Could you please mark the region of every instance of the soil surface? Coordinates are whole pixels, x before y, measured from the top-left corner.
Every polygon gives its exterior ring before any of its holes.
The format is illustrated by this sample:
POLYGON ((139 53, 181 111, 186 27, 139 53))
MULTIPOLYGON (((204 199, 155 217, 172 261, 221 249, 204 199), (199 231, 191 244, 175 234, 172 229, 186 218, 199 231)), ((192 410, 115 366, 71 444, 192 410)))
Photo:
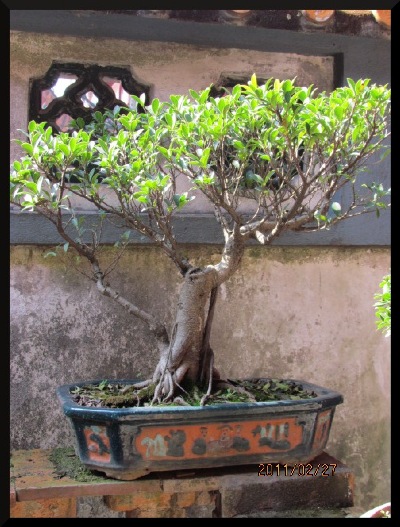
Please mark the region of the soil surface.
MULTIPOLYGON (((204 400, 204 390, 196 386, 185 387, 172 401, 162 405, 175 406, 198 406, 202 405, 256 402, 287 400, 298 400, 314 398, 318 395, 313 391, 307 390, 299 383, 282 379, 267 379, 230 380, 214 382, 214 391, 204 400)), ((152 403, 155 386, 154 384, 139 388, 132 384, 125 384, 104 380, 96 384, 89 384, 82 386, 77 386, 71 390, 73 401, 82 406, 118 408, 124 408, 136 406, 148 406, 157 403, 152 403)))

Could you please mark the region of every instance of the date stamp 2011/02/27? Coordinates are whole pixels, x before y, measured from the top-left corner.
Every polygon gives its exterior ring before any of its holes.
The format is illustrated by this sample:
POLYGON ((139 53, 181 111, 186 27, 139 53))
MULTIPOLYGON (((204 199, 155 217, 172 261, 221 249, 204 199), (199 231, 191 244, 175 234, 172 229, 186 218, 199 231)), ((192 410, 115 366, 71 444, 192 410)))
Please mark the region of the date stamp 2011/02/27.
POLYGON ((286 464, 260 463, 258 470, 258 476, 271 476, 275 475, 280 476, 320 476, 325 477, 334 476, 337 464, 333 463, 329 464, 323 463, 319 463, 315 465, 311 463, 304 464, 302 463, 298 463, 291 465, 286 464))

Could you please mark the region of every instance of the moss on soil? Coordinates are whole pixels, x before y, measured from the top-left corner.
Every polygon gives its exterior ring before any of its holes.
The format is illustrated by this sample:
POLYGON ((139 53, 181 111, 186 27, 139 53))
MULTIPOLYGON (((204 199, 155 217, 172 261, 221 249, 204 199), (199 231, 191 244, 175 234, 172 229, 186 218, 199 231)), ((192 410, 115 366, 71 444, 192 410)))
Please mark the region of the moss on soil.
MULTIPOLYGON (((304 390, 302 384, 280 379, 256 379, 252 380, 230 380, 228 385, 225 381, 222 387, 215 389, 207 401, 206 406, 212 404, 224 404, 254 402, 263 402, 283 400, 297 400, 313 398, 317 396, 316 392, 304 390)), ((139 406, 150 406, 155 386, 151 385, 145 388, 137 389, 129 385, 117 383, 112 383, 104 380, 99 383, 75 387, 71 392, 74 402, 82 406, 87 406, 117 408, 125 408, 139 406)), ((200 406, 200 402, 205 392, 193 384, 192 386, 185 386, 184 390, 170 403, 161 403, 165 406, 200 406)))

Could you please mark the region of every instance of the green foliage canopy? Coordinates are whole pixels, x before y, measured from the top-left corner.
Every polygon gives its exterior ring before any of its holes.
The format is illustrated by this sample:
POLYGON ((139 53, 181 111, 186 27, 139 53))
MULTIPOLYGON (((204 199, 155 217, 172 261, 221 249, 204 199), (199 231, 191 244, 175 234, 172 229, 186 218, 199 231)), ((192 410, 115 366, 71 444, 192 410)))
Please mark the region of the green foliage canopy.
POLYGON ((12 164, 10 201, 24 210, 40 212, 55 223, 61 233, 62 211, 72 214, 69 224, 76 228, 78 248, 85 228, 76 215, 71 197, 75 196, 94 204, 100 212, 113 214, 123 219, 127 226, 151 238, 173 255, 176 245, 171 218, 194 198, 197 192, 203 193, 214 206, 217 218, 226 232, 238 225, 243 236, 256 237, 261 243, 269 243, 284 230, 314 230, 327 228, 341 220, 363 213, 386 208, 389 190, 379 183, 356 185, 358 176, 371 156, 387 149, 389 136, 390 94, 388 87, 371 84, 368 79, 353 80, 329 93, 318 93, 312 86, 300 87, 292 80, 271 79, 260 86, 254 74, 247 85, 238 85, 223 97, 210 97, 210 88, 201 91, 190 90, 188 95, 171 95, 168 101, 163 102, 156 98, 146 107, 143 96, 135 100, 144 112, 115 108, 113 112, 95 112, 91 123, 87 126, 80 118, 74 122, 75 130, 71 133, 55 133, 44 123, 29 122, 26 140, 16 140, 26 155, 12 164), (344 185, 351 186, 352 199, 345 206, 335 196, 344 185), (256 207, 250 216, 240 212, 239 205, 243 198, 250 198, 256 207), (186 176, 189 189, 179 191, 178 179, 186 176), (113 193, 114 200, 110 200, 105 188, 113 193))

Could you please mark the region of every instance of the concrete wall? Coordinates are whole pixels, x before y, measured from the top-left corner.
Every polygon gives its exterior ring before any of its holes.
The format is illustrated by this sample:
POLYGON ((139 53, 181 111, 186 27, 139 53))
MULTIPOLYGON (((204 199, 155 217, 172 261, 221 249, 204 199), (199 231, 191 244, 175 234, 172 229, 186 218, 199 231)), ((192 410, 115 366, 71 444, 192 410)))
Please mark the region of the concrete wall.
MULTIPOLYGON (((380 222, 364 219, 335 231, 311 248, 312 238, 292 238, 289 244, 267 248, 255 246, 248 247, 241 269, 222 287, 212 337, 218 369, 226 376, 282 376, 305 380, 341 391, 345 404, 338 406, 328 447, 328 452, 351 466, 356 472, 356 504, 368 508, 390 500, 390 341, 376 331, 373 298, 382 277, 390 268, 389 215, 380 222)), ((23 223, 15 222, 11 241, 11 448, 44 448, 72 444, 73 436, 54 396, 57 385, 81 380, 126 377, 140 373, 144 377, 150 374, 157 360, 156 347, 140 322, 130 318, 109 300, 100 296, 92 284, 66 262, 44 257, 52 241, 36 232, 37 222, 28 237, 29 220, 26 216, 23 223)), ((184 92, 189 88, 201 88, 217 80, 221 72, 260 73, 281 76, 304 75, 304 81, 331 85, 332 58, 327 56, 327 42, 321 36, 321 58, 310 40, 296 53, 282 39, 281 52, 276 42, 268 48, 242 49, 243 45, 207 48, 185 43, 110 39, 11 32, 11 136, 19 128, 26 128, 29 78, 43 76, 53 60, 128 66, 139 80, 153 85, 152 95, 165 98, 171 93, 184 92)), ((177 272, 158 249, 143 245, 130 247, 112 278, 121 292, 168 323, 172 321, 180 280, 177 272)), ((377 40, 375 62, 370 56, 360 65, 347 41, 338 38, 330 51, 345 51, 344 76, 370 76, 374 82, 388 82, 390 58, 377 40)), ((212 240, 213 245, 200 243, 207 237, 198 232, 186 249, 201 263, 216 261, 220 250, 217 238, 212 240)), ((354 46, 362 58, 370 44, 354 39, 354 46)), ((389 165, 387 161, 380 172, 382 179, 389 178, 389 165)), ((204 203, 198 203, 192 213, 205 212, 204 203)), ((112 258, 112 249, 105 248, 105 258, 112 258)), ((11 156, 19 155, 13 144, 11 156)), ((273 35, 268 34, 264 42, 271 42, 273 35)))
MULTIPOLYGON (((241 269, 221 289, 211 339, 216 355, 216 365, 224 376, 274 376, 306 380, 340 391, 345 401, 337 409, 327 450, 354 469, 356 474, 357 503, 366 507, 389 499, 390 448, 390 343, 375 328, 373 298, 381 278, 391 265, 388 249, 342 248, 269 248, 255 247, 247 250, 241 269)), ((11 248, 11 439, 13 448, 43 448, 73 444, 73 436, 54 396, 57 385, 91 379, 129 378, 139 373, 145 379, 151 372, 158 358, 155 342, 149 337, 143 324, 130 317, 110 300, 100 296, 93 284, 78 272, 70 272, 70 265, 55 259, 43 257, 48 248, 19 246, 11 248)), ((111 279, 122 293, 167 323, 172 322, 180 279, 176 270, 156 247, 135 247, 130 249, 111 279)), ((201 263, 215 261, 219 253, 218 247, 192 247, 187 251, 201 263)))

